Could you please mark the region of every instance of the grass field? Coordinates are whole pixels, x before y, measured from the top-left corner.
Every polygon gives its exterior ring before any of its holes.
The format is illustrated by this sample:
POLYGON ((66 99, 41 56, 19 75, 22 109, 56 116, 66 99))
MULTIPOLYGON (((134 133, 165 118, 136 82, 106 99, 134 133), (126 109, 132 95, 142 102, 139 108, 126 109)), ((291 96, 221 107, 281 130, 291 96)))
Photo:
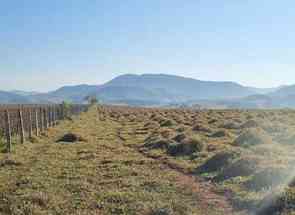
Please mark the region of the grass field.
POLYGON ((43 136, 23 145, 15 145, 11 154, 0 154, 0 214, 141 214, 145 215, 200 214, 291 214, 295 209, 294 168, 295 112, 289 110, 247 111, 232 110, 222 111, 201 111, 127 108, 121 107, 92 107, 88 112, 69 120, 61 122, 58 126, 47 131, 43 136), (64 138, 63 142, 56 141, 67 134, 73 134, 74 139, 64 138))

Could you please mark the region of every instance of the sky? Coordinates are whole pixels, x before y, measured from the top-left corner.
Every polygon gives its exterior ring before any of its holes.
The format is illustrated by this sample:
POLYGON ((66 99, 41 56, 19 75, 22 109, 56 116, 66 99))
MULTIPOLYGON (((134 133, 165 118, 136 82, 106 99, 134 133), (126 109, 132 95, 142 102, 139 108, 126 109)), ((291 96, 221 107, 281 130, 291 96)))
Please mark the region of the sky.
POLYGON ((248 86, 267 87, 290 84, 295 84, 295 30, 294 26, 295 16, 295 0, 184 0, 126 0, 122 1, 114 0, 52 0, 48 1, 32 0, 10 0, 1 2, 0 7, 0 90, 18 90, 49 91, 65 85, 86 84, 101 84, 119 75, 129 73, 139 74, 150 73, 165 73, 190 77, 202 80, 227 81, 234 81, 248 86))

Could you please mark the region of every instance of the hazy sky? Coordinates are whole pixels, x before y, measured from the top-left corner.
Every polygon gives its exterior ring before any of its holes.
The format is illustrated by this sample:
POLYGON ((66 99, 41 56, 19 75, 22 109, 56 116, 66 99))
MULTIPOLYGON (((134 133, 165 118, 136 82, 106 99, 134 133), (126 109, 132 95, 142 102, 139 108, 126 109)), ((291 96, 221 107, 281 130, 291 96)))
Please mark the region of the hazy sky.
POLYGON ((10 0, 1 2, 0 9, 0 89, 5 90, 10 89, 37 90, 46 91, 65 85, 82 83, 99 84, 118 75, 126 73, 164 73, 180 75, 205 80, 223 80, 236 81, 245 85, 261 87, 269 87, 284 84, 295 84, 295 0, 289 0, 133 0, 52 0, 48 1, 32 0, 10 0))

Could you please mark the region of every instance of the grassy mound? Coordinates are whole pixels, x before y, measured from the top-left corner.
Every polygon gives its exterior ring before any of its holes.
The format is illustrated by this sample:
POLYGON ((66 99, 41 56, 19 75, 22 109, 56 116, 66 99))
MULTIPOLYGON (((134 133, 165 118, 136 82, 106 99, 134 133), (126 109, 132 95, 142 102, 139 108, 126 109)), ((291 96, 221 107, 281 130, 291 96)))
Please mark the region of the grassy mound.
POLYGON ((234 145, 237 146, 247 147, 255 145, 264 144, 268 144, 272 143, 272 138, 265 132, 261 129, 255 128, 257 129, 253 128, 252 129, 248 129, 241 134, 234 142, 234 145))

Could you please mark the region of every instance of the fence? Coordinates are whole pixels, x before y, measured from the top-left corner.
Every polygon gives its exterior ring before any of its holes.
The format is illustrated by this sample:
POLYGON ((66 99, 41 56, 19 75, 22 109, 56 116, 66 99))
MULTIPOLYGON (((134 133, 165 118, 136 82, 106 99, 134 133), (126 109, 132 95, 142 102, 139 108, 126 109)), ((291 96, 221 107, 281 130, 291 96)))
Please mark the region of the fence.
POLYGON ((41 133, 50 127, 57 125, 57 121, 62 120, 69 116, 78 114, 87 109, 87 106, 83 105, 72 105, 68 107, 61 105, 0 105, 0 136, 6 144, 6 151, 10 152, 12 148, 12 138, 16 138, 20 140, 20 143, 25 143, 26 139, 35 136, 40 136, 41 133))

